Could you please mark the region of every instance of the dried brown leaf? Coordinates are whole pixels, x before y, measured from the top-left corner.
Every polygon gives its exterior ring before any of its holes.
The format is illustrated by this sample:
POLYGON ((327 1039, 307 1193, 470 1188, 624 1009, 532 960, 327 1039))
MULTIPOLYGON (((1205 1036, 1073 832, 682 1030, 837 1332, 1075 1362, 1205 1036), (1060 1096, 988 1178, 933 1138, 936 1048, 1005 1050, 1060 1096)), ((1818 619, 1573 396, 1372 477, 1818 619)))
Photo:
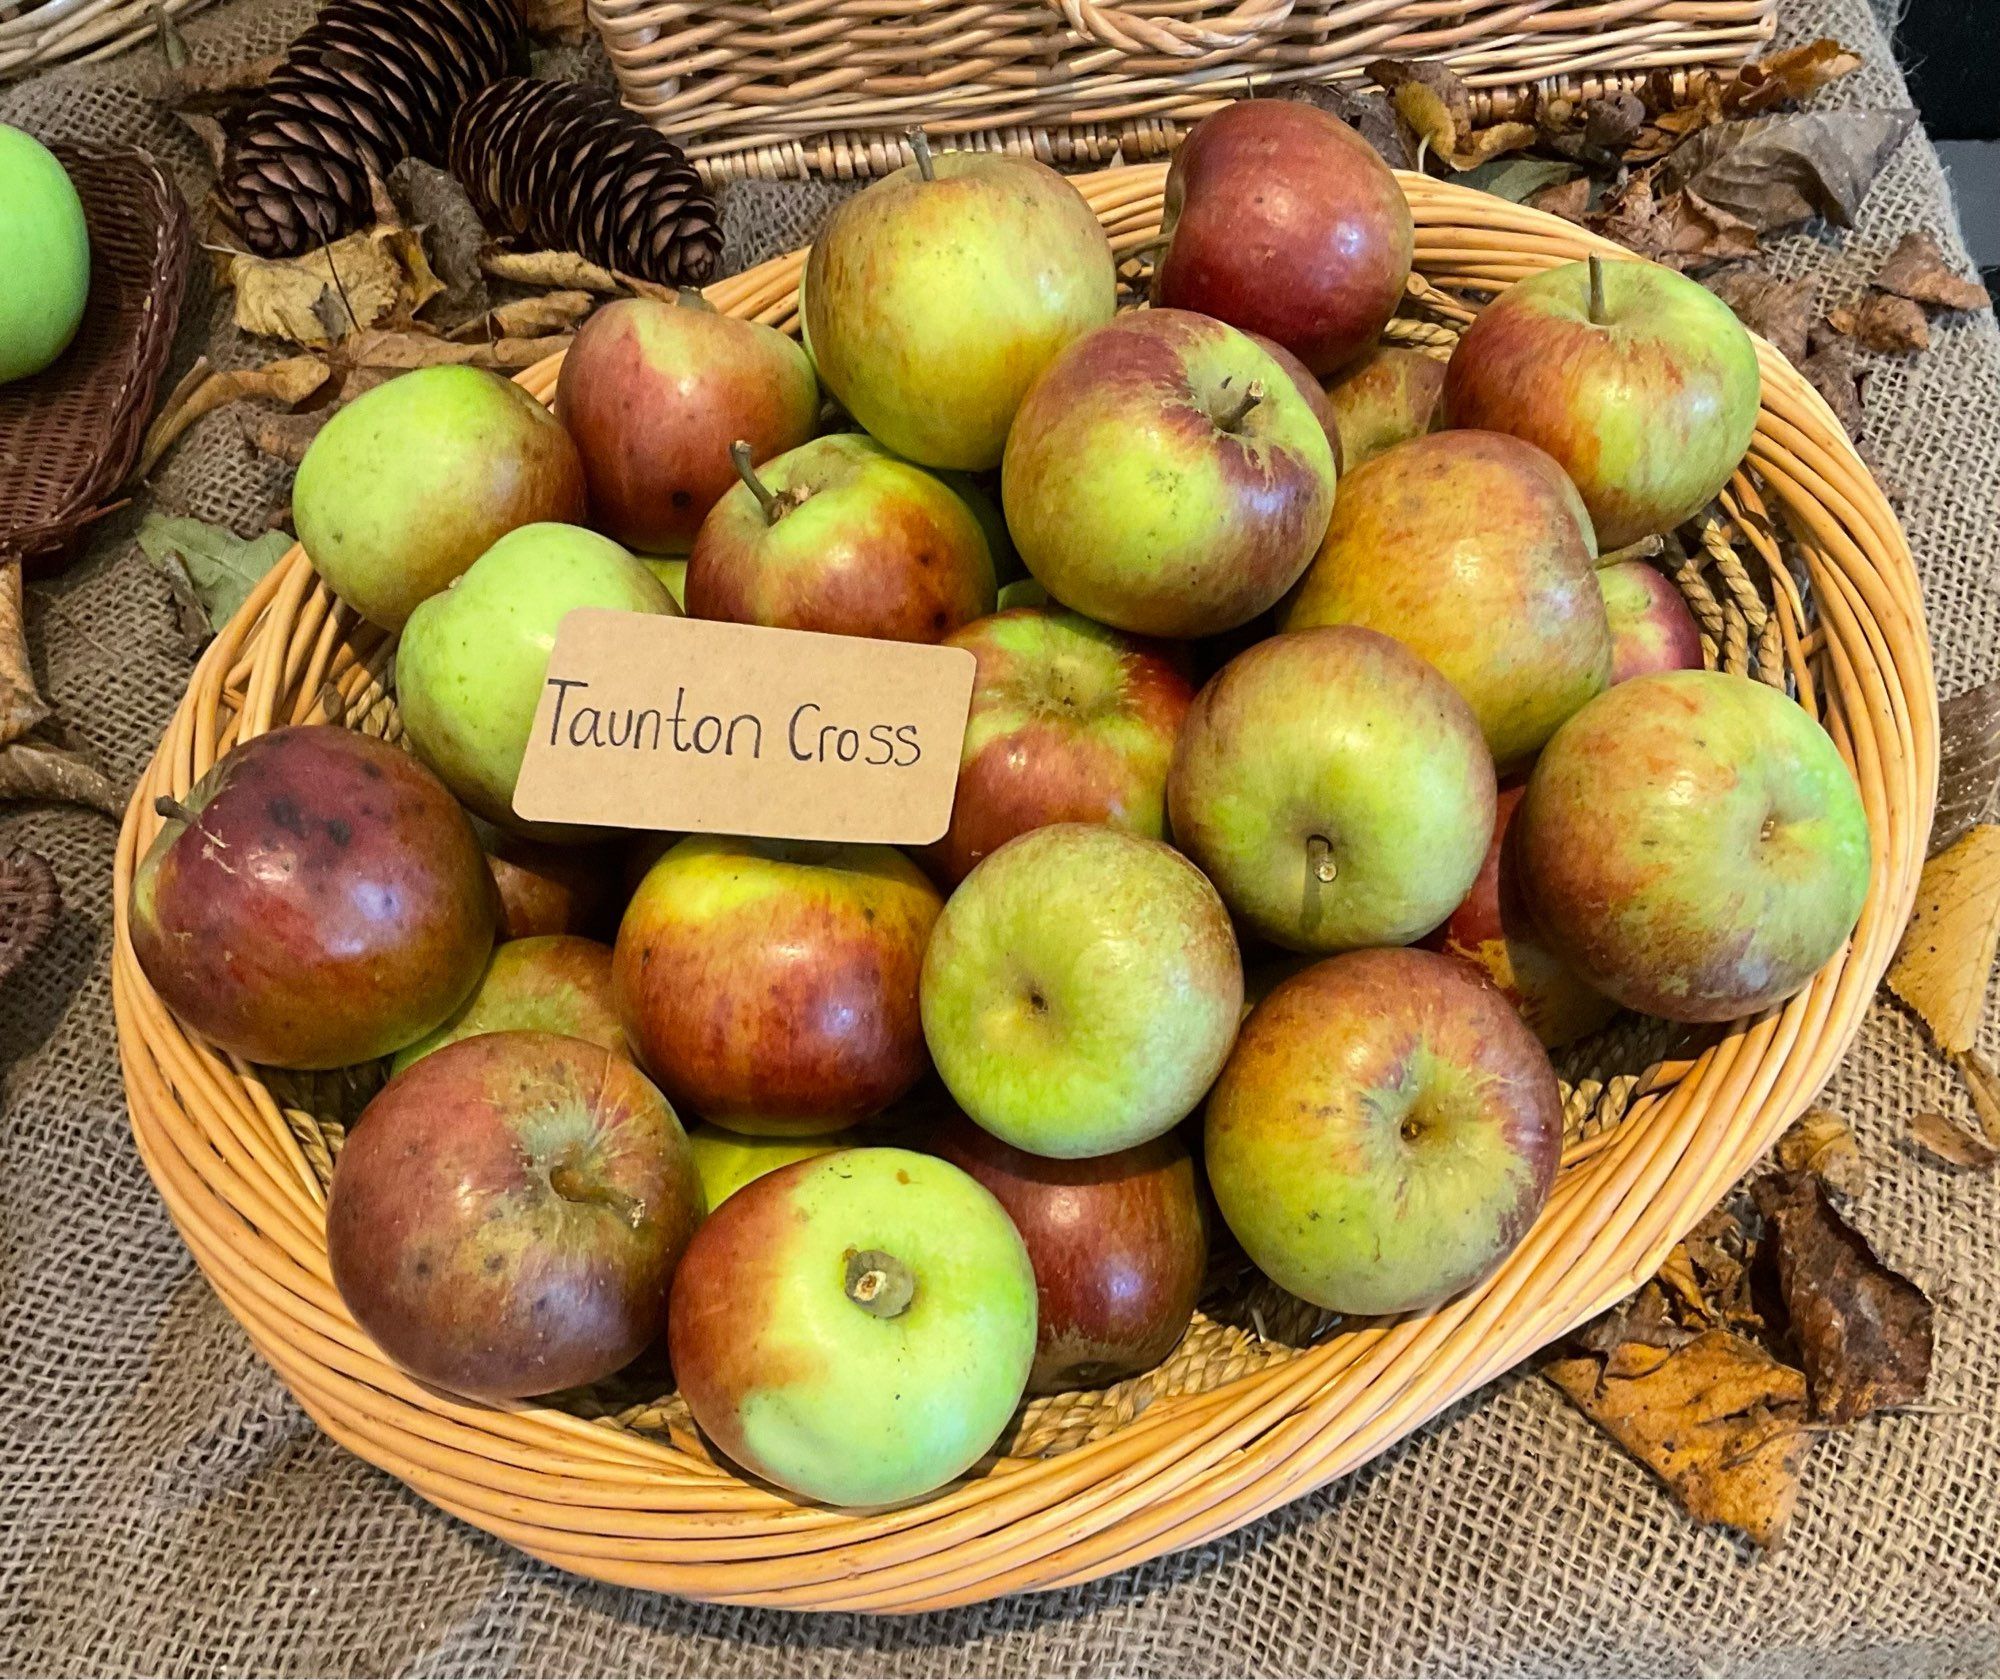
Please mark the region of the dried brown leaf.
POLYGON ((482 271, 491 278, 540 289, 581 289, 604 295, 620 295, 628 289, 612 271, 591 263, 575 253, 561 251, 515 252, 488 248, 480 256, 482 271))
POLYGON ((1800 372, 1826 402, 1851 439, 1860 439, 1863 428, 1862 382, 1865 376, 1850 345, 1836 334, 1814 338, 1807 358, 1798 364, 1800 372))
POLYGON ((1755 231, 1728 213, 1708 204, 1697 194, 1684 190, 1658 196, 1650 172, 1636 172, 1593 213, 1584 219, 1587 225, 1648 258, 1682 270, 1698 269, 1719 262, 1756 256, 1760 249, 1755 231))
POLYGON ((1851 1131, 1842 1117, 1825 1110, 1813 1109, 1804 1114, 1780 1139, 1776 1149, 1777 1160, 1786 1173, 1811 1173, 1837 1193, 1851 1197, 1859 1194, 1866 1182, 1866 1167, 1851 1131))
POLYGON ((104 773, 75 752, 32 738, 23 738, 0 749, 0 800, 37 801, 72 803, 96 809, 114 818, 121 817, 124 803, 119 791, 104 773))
POLYGON ((1341 83, 1299 83, 1290 85, 1283 96, 1324 109, 1350 126, 1393 168, 1414 168, 1415 140, 1388 97, 1379 91, 1361 92, 1341 83))
POLYGON ((306 413, 276 414, 259 411, 246 418, 243 427, 245 436, 260 452, 295 465, 302 460, 313 439, 338 409, 338 403, 329 405, 306 413))
POLYGON ((373 326, 400 311, 407 314, 415 305, 405 301, 426 283, 437 287, 426 266, 415 276, 404 266, 414 242, 421 262, 420 241, 405 228, 378 228, 359 232, 297 258, 277 260, 236 253, 230 261, 226 281, 235 291, 235 323, 242 331, 287 339, 304 346, 324 347, 351 330, 373 326))
POLYGON ((1569 1339, 1578 1349, 1605 1357, 1607 1373, 1620 1376, 1639 1375, 1657 1366, 1663 1355, 1692 1341, 1701 1330, 1687 1328, 1674 1316, 1661 1283, 1652 1280, 1616 1307, 1588 1323, 1569 1339))
POLYGON ((1782 50, 1743 67, 1722 93, 1722 102, 1731 116, 1747 116, 1761 113, 1783 103, 1803 101, 1826 86, 1860 69, 1864 62, 1860 55, 1827 37, 1811 43, 1782 50))
POLYGON ((16 559, 0 561, 0 746, 16 740, 47 719, 51 710, 41 695, 34 676, 25 633, 25 605, 22 564, 16 559))
POLYGON ((1828 325, 1864 348, 1884 354, 1907 354, 1928 349, 1930 340, 1926 316, 1920 306, 1906 298, 1872 290, 1854 304, 1834 308, 1827 316, 1828 325))
POLYGON ((1934 237, 1924 232, 1905 233, 1871 283, 1876 288, 1925 305, 1944 310, 1972 310, 1988 307, 1992 301, 1984 286, 1976 280, 1960 277, 1946 264, 1943 253, 1934 237))
POLYGON ((1661 1357, 1652 1357, 1639 1375, 1618 1376, 1591 1354, 1553 1359, 1543 1369, 1575 1406, 1662 1481, 1679 1506, 1698 1522, 1731 1525, 1765 1548, 1777 1544, 1796 1504, 1799 1469, 1811 1439, 1806 1427, 1806 1382, 1801 1372, 1779 1363, 1755 1343, 1726 1330, 1710 1330, 1661 1357))
POLYGON ((1916 123, 1914 111, 1796 113, 1720 123, 1692 137, 1665 161, 1665 187, 1692 190, 1706 203, 1763 233, 1793 226, 1818 215, 1843 228, 1853 226, 1854 215, 1881 168, 1916 123))
POLYGON ((1635 93, 1619 91, 1584 107, 1582 131, 1586 143, 1607 153, 1620 154, 1636 139, 1646 120, 1645 104, 1635 93))
POLYGON ((1543 188, 1532 194, 1528 201, 1532 207, 1580 224, 1585 220, 1589 208, 1593 182, 1586 176, 1580 175, 1570 180, 1543 188))
POLYGON ((342 369, 384 369, 401 370, 440 365, 469 365, 500 370, 519 370, 567 348, 574 334, 556 334, 533 338, 501 338, 487 342, 458 343, 426 331, 377 329, 352 334, 335 347, 332 358, 342 369))
POLYGON ((2000 1076, 1975 1052, 1967 1051, 1952 1058, 1968 1088, 1976 1114, 1987 1142, 2000 1150, 2000 1076))
POLYGON ((1811 279, 1782 280, 1755 266, 1729 269, 1707 279, 1704 284, 1730 307, 1747 329, 1766 339, 1795 365, 1807 359, 1815 287, 1811 279))
POLYGON ((1885 981, 1890 990, 1918 1013, 1946 1054, 1962 1055, 1973 1047, 2000 939, 2000 825, 1981 824, 1926 863, 1921 874, 1915 906, 1885 981))
POLYGON ((1772 1233, 1780 1286, 1804 1363, 1813 1417, 1829 1423, 1849 1424, 1876 1411, 1920 1401, 1928 1385, 1932 1361, 1934 1312, 1930 1300, 1916 1284, 1884 1264, 1864 1238, 1836 1212, 1819 1181, 1808 1173, 1763 1178, 1752 1187, 1756 1203, 1772 1233))
POLYGON ((1985 1140, 1968 1133, 1940 1113, 1933 1111, 1920 1111, 1911 1117, 1909 1124, 1910 1140, 1920 1153, 1945 1166, 1980 1171, 1990 1170, 2000 1158, 2000 1152, 1985 1140))
POLYGON ((1939 708, 1941 741, 1938 796, 1929 847, 1932 856, 1952 845, 1976 824, 2000 816, 2000 678, 1946 700, 1939 708))
POLYGON ((214 174, 220 177, 223 173, 228 145, 227 134, 222 124, 215 116, 199 111, 177 110, 173 114, 195 137, 202 146, 214 174))
POLYGON ((531 338, 575 330, 596 306, 597 298, 586 290, 554 292, 521 299, 495 307, 484 324, 494 338, 531 338))
POLYGON ((285 358, 257 368, 208 373, 192 384, 182 381, 147 431, 134 472, 135 479, 147 477, 166 452, 195 421, 218 408, 249 397, 265 398, 291 407, 317 392, 331 374, 327 362, 318 356, 304 355, 285 358))

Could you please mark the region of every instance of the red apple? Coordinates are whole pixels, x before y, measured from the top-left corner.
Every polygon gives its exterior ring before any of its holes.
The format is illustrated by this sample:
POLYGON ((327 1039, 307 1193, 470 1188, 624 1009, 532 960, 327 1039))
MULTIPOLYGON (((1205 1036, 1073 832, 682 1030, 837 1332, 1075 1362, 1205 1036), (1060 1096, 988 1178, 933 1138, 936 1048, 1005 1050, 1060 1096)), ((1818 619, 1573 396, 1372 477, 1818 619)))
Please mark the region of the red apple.
POLYGON ((1729 306, 1691 279, 1648 262, 1592 260, 1559 266, 1519 282, 1490 303, 1460 340, 1447 369, 1443 400, 1447 425, 1509 432, 1547 451, 1575 483, 1606 551, 1667 531, 1696 513, 1722 489, 1745 455, 1760 409, 1760 375, 1754 344, 1729 306))
POLYGON ((552 844, 515 835, 474 817, 473 826, 487 854, 487 862, 500 898, 499 938, 516 939, 541 935, 598 933, 619 885, 619 862, 608 846, 552 844))
POLYGON ((1204 1163, 1222 1215, 1255 1264, 1281 1286, 1328 1310, 1357 1315, 1389 1314, 1431 1307, 1488 1275, 1528 1231, 1553 1186, 1562 1145, 1562 1093, 1546 1053, 1497 991, 1457 961, 1425 951, 1377 948, 1322 961, 1279 986, 1254 1010, 1208 1102, 1204 1163))
POLYGON ((1653 672, 1704 667, 1701 633, 1677 585, 1644 560, 1629 560, 1601 566, 1595 576, 1604 601, 1612 640, 1612 667, 1610 680, 1613 685, 1653 672))
POLYGON ((1171 1133, 1131 1148, 1087 1159, 1059 1160, 1029 1154, 996 1138, 958 1114, 931 1141, 933 1151, 959 1167, 995 1195, 1021 1234, 1035 1272, 1038 1295, 1038 1348, 1027 1391, 1039 1395, 1104 1386, 1155 1367, 1170 1354, 1186 1332, 1204 1279, 1208 1243, 1197 1175, 1188 1149, 1171 1133))
POLYGON ((747 441, 753 462, 763 462, 810 439, 818 417, 819 391, 809 358, 795 341, 769 327, 716 313, 703 305, 623 298, 599 309, 579 331, 564 360, 555 398, 556 415, 577 443, 587 480, 593 523, 618 541, 647 552, 686 552, 710 508, 737 480, 730 456, 732 442, 747 441))
POLYGON ((1199 122, 1176 153, 1166 181, 1163 231, 1170 240, 1155 269, 1152 298, 1159 305, 1200 312, 1276 339, 1323 378, 1373 343, 1401 299, 1413 263, 1414 229, 1409 205, 1389 168, 1360 136, 1334 116, 1299 101, 1255 99, 1232 104, 1199 122))
POLYGON ((1127 314, 1072 344, 1049 365, 1027 393, 1008 439, 1001 481, 1006 518, 1024 563, 1055 600, 1115 627, 1151 636, 1198 637, 1233 629, 1271 607, 1305 569, 1334 505, 1335 461, 1320 415, 1285 369, 1243 332, 1182 310, 1155 309, 1127 314))
POLYGON ((1380 345, 1341 371, 1326 387, 1327 407, 1341 444, 1343 472, 1353 470, 1395 445, 1434 431, 1439 423, 1439 404, 1446 368, 1446 361, 1416 351, 1380 345))
POLYGON ((702 1192, 688 1143, 670 1106, 628 1060, 576 1039, 538 1032, 501 1032, 464 1040, 424 1059, 374 1097, 349 1134, 335 1169, 327 1206, 327 1250, 334 1283, 358 1323, 398 1365, 439 1388, 490 1398, 522 1397, 596 1381, 623 1367, 665 1330, 671 1277, 703 1214, 702 1192))
POLYGON ((529 1030, 560 1034, 593 1043, 624 1057, 630 1054, 612 995, 612 948, 595 940, 571 935, 545 935, 507 941, 496 945, 480 981, 462 1005, 433 1031, 395 1054, 391 1072, 399 1074, 424 1057, 460 1040, 498 1031, 529 1030))
POLYGON ((1029 829, 1060 822, 1104 822, 1156 840, 1165 838, 1165 785, 1175 739, 1193 697, 1189 682, 1158 651, 1058 607, 1020 607, 973 622, 946 640, 975 653, 977 669, 950 829, 924 855, 940 878, 955 884, 987 853, 1029 829))
POLYGON ((1270 356, 1284 370, 1319 421, 1332 451, 1337 475, 1345 470, 1346 464, 1333 407, 1327 390, 1298 357, 1274 340, 1260 333, 1248 332, 1247 336, 1270 356))
POLYGON ((1509 842, 1514 817, 1526 788, 1517 784, 1498 793, 1494 836, 1481 869, 1465 899, 1444 923, 1421 942, 1427 947, 1472 963, 1500 990, 1545 1047, 1559 1047, 1601 1029, 1617 1011, 1617 1005, 1576 976, 1550 950, 1529 915, 1520 890, 1517 845, 1509 842))
POLYGON ((251 1061, 292 1068, 333 1068, 384 1056, 432 1030, 472 991, 494 940, 495 895, 483 854, 463 812, 440 782, 411 756, 371 737, 326 725, 277 729, 235 747, 199 782, 142 859, 133 877, 129 920, 134 952, 150 983, 190 1028, 251 1061))
POLYGON ((845 432, 815 439, 755 469, 739 458, 743 481, 719 500, 703 523, 686 571, 686 604, 690 617, 902 641, 933 642, 995 607, 995 566, 984 532, 964 497, 933 475, 898 458, 866 435, 845 432))
POLYGON ((838 1130, 879 1113, 912 1087, 928 1068, 918 1004, 918 981, 927 941, 942 906, 938 892, 917 868, 892 848, 700 837, 680 841, 651 868, 627 907, 615 947, 614 990, 626 1032, 642 1061, 675 1103, 726 1129, 759 1135, 802 1135, 838 1130))

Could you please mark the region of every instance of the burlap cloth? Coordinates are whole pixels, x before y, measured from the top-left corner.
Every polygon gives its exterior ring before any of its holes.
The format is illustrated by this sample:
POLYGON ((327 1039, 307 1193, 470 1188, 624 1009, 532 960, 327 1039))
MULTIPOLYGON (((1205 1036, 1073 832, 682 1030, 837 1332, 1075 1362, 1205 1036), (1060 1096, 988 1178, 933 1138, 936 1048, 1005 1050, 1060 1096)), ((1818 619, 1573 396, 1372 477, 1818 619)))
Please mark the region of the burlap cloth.
MULTIPOLYGON (((11 809, 0 820, 0 840, 33 844, 57 862, 67 907, 54 940, 0 1004, 0 1666, 6 1672, 663 1673, 1473 1672, 1990 1673, 2000 1669, 1999 1182, 1919 1164, 1897 1140, 1918 1107, 1965 1114, 1966 1098, 1901 1012, 1879 1005, 1828 1096, 1855 1123, 1874 1173, 1863 1221, 1888 1260, 1930 1284, 1943 1300, 1933 1411, 1874 1421, 1818 1444, 1787 1544, 1768 1558, 1681 1519, 1654 1485, 1529 1372, 1514 1372, 1359 1473, 1227 1539, 1077 1590, 914 1619, 820 1618, 706 1607, 566 1579, 447 1517, 318 1435, 225 1315, 176 1238, 128 1140, 107 985, 112 825, 84 812, 11 809)), ((1896 484, 1921 565, 1945 694, 1995 675, 2000 644, 2000 331, 1984 316, 1946 325, 1928 356, 1876 365, 1867 388, 1868 435, 1896 484)), ((140 770, 190 671, 163 586, 131 544, 131 515, 101 532, 86 563, 32 593, 37 655, 49 694, 119 776, 140 770)), ((0 89, 0 117, 50 134, 140 139, 199 182, 197 149, 145 99, 145 53, 0 89)), ((1962 252, 1936 154, 1919 133, 1889 166, 1849 239, 1788 241, 1782 264, 1851 291, 1905 229, 1926 228, 1962 252)), ((227 415, 209 418, 158 477, 158 504, 254 530, 285 497, 285 473, 256 457, 227 415)), ((1862 0, 1790 0, 1788 34, 1837 33, 1870 60, 1838 98, 1875 107, 1908 103, 1879 20, 1862 0)), ((741 263, 800 240, 830 190, 762 188, 730 198, 732 259, 741 263)), ((305 15, 298 0, 238 0, 188 28, 198 57, 224 59, 277 47, 305 15)), ((211 337, 211 302, 193 299, 179 365, 211 337)), ((2000 1022, 1989 1009, 1984 1047, 2000 1056, 2000 1022)))

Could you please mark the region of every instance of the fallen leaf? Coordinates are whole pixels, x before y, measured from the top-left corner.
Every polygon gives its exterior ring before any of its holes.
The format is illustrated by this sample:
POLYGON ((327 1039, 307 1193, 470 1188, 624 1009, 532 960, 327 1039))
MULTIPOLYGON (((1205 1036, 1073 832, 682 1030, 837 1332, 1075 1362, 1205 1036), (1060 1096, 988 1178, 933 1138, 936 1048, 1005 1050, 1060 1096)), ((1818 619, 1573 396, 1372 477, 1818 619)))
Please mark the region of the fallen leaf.
POLYGON ((41 801, 72 803, 96 809, 114 818, 122 816, 124 800, 106 775, 78 753, 31 738, 23 738, 0 749, 0 800, 41 801))
POLYGON ((1590 209, 1594 184, 1588 176, 1580 175, 1559 185, 1544 188, 1534 193, 1528 201, 1532 207, 1579 224, 1583 223, 1590 209))
POLYGON ((1681 270, 1698 268, 1718 262, 1757 256, 1760 249, 1755 231, 1726 211, 1719 210, 1688 189, 1657 196, 1649 172, 1637 172, 1605 199, 1600 209, 1586 218, 1587 225, 1640 254, 1681 270))
POLYGON ((1987 1142, 2000 1150, 2000 1077, 1976 1052, 1966 1051, 1952 1058, 1968 1087, 1978 1119, 1987 1142))
POLYGON ((1705 1321, 1720 1328, 1762 1330, 1763 1317, 1751 1299, 1751 1265, 1755 1248, 1753 1233, 1746 1227, 1747 1205, 1741 1218, 1734 1200, 1715 1207, 1676 1249, 1685 1254, 1698 1288, 1698 1305, 1705 1321))
POLYGON ((1386 95, 1378 92, 1361 92, 1342 83, 1293 83, 1283 96, 1324 109, 1352 127, 1392 168, 1409 169, 1415 166, 1415 140, 1386 95))
POLYGON ((1921 306, 1908 299, 1883 292, 1869 291, 1856 304, 1837 307, 1828 313, 1828 324, 1864 348, 1881 353, 1908 354, 1929 348, 1928 324, 1921 306))
POLYGON ((1859 440, 1863 429, 1862 383, 1865 376, 1847 342, 1833 334, 1823 341, 1813 343, 1806 359, 1798 364, 1799 371, 1826 402, 1851 439, 1859 440))
POLYGON ((202 146, 214 174, 220 177, 224 171, 228 148, 228 137, 223 125, 215 116, 202 112, 178 110, 174 113, 177 120, 192 133, 202 146))
POLYGON ((137 532, 137 545, 158 565, 163 555, 173 555, 181 564, 213 627, 219 629, 238 611, 249 594, 293 544, 293 537, 282 531, 267 532, 252 540, 240 538, 227 528, 188 518, 168 518, 157 513, 148 515, 137 532))
POLYGON ((1986 308, 1992 301, 1985 287, 1976 280, 1960 277, 1946 265, 1942 251, 1934 237, 1924 232, 1905 233, 1871 283, 1875 288, 1918 303, 1945 310, 1972 310, 1986 308))
POLYGON ((2000 1158, 2000 1152, 1985 1140, 1968 1133, 1936 1111, 1921 1111, 1910 1118, 1909 1127, 1911 1140, 1921 1153, 1946 1166, 1983 1171, 1990 1169, 2000 1158))
POLYGON ((1582 132, 1586 144, 1609 154, 1620 154, 1636 137, 1647 119, 1644 103, 1635 93, 1621 91, 1588 104, 1584 109, 1582 132))
POLYGON ((22 564, 18 559, 0 560, 0 746, 16 740, 44 721, 51 714, 35 680, 25 632, 25 605, 22 564))
POLYGON ((1638 1376, 1657 1367, 1663 1354, 1685 1345, 1702 1332, 1682 1325, 1670 1309, 1664 1288, 1652 1280, 1621 1304, 1593 1320, 1569 1338, 1576 1347, 1604 1358, 1608 1375, 1638 1376))
POLYGON ((589 291, 573 290, 536 295, 494 307, 485 319, 468 323, 451 336, 462 341, 479 337, 510 337, 531 338, 572 330, 596 307, 597 298, 589 291))
POLYGON ((1764 112, 1781 103, 1802 101, 1831 83, 1859 70, 1864 62, 1860 55, 1829 38, 1821 38, 1811 43, 1782 50, 1743 67, 1722 93, 1722 103, 1729 114, 1746 116, 1764 112))
POLYGON ((1846 1425, 1880 1410, 1920 1401, 1928 1385, 1932 1362, 1934 1309, 1918 1285, 1884 1264, 1864 1238, 1835 1211, 1819 1181, 1808 1173, 1761 1178, 1752 1188, 1757 1207, 1773 1233, 1779 1282, 1804 1364, 1812 1415, 1820 1421, 1846 1425))
POLYGON ((1707 279, 1704 284, 1728 305, 1747 329, 1767 340, 1795 365, 1806 360, 1816 287, 1811 279, 1782 280, 1754 266, 1729 269, 1707 279))
POLYGON ((338 403, 329 405, 306 413, 288 414, 256 413, 245 420, 243 429, 246 437, 260 452, 295 465, 302 461, 313 439, 339 409, 338 403))
MULTIPOLYGON (((290 408, 317 392, 331 374, 327 362, 318 356, 304 355, 281 359, 258 368, 210 372, 192 384, 183 380, 147 430, 132 477, 146 478, 175 441, 199 418, 227 404, 250 397, 267 398, 290 408)), ((205 358, 196 365, 206 368, 205 358)))
POLYGON ((1980 824, 1924 864, 1912 914, 1885 980, 1890 990, 1919 1014, 1945 1053, 1957 1056, 1971 1050, 1979 1027, 1985 995, 2000 944, 2000 825, 1980 824))
POLYGON ((235 324, 247 333, 286 338, 302 346, 325 347, 351 331, 367 328, 393 318, 407 319, 442 288, 424 256, 421 237, 408 227, 379 225, 295 258, 278 260, 237 253, 229 261, 225 282, 235 289, 235 324))
POLYGON ((1590 184, 1575 164, 1567 161, 1515 156, 1493 160, 1465 171, 1458 176, 1458 184, 1475 188, 1511 202, 1526 203, 1549 188, 1580 181, 1586 199, 1590 184))
POLYGON ((1851 1197, 1859 1194, 1866 1183, 1866 1168, 1850 1128, 1842 1118, 1828 1110, 1808 1110, 1780 1139, 1775 1152, 1779 1164, 1787 1173, 1815 1175, 1834 1192, 1851 1197))
POLYGON ((1445 65, 1431 61, 1405 61, 1385 57, 1365 64, 1363 74, 1387 91, 1397 112, 1429 150, 1447 159, 1457 150, 1461 134, 1470 127, 1469 95, 1463 81, 1445 65))
POLYGON ((438 365, 468 365, 503 370, 520 370, 568 347, 574 334, 558 334, 535 338, 501 338, 487 342, 459 343, 422 331, 375 329, 352 334, 335 347, 334 357, 343 367, 405 370, 438 365))
POLYGON ((540 289, 581 289, 604 295, 620 295, 627 289, 612 271, 591 263, 575 253, 559 251, 517 252, 488 248, 480 256, 482 271, 491 278, 540 289))
POLYGON ((1727 1524, 1766 1548, 1779 1542, 1797 1500, 1799 1468, 1812 1439, 1806 1428, 1806 1380, 1801 1372, 1779 1363, 1755 1343, 1726 1330, 1708 1330, 1682 1346, 1648 1361, 1648 1368, 1630 1377, 1615 1375, 1595 1356, 1558 1357, 1544 1367, 1545 1373, 1580 1410, 1660 1480, 1683 1510, 1698 1522, 1727 1524))
POLYGON ((1665 161, 1668 187, 1693 191, 1708 204, 1762 233, 1791 227, 1816 215, 1847 229, 1878 172, 1916 123, 1913 110, 1859 112, 1797 113, 1726 122, 1697 133, 1665 161))
POLYGON ((160 102, 176 108, 224 108, 263 88, 273 74, 285 61, 285 54, 279 53, 216 65, 189 63, 165 68, 152 87, 160 102))
POLYGON ((1938 796, 1928 850, 1934 856, 1961 838, 1971 827, 2000 815, 2000 678, 1946 700, 1939 708, 1941 741, 1938 796))

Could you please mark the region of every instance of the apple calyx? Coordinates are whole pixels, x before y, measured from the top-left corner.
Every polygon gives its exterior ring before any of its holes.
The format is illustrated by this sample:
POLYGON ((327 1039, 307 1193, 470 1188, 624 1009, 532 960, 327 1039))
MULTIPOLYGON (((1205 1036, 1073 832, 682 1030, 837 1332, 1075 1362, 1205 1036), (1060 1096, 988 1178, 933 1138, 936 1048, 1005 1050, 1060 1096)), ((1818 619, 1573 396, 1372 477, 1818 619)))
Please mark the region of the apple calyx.
POLYGON ((759 478, 753 467, 751 445, 739 439, 730 446, 730 458, 739 477, 758 502, 767 526, 775 525, 784 515, 810 498, 811 491, 798 487, 775 493, 759 478))
POLYGON ((925 130, 919 126, 908 129, 907 135, 920 176, 927 183, 936 179, 933 157, 925 130))
POLYGON ((847 1258, 844 1280, 845 1293, 852 1302, 873 1316, 885 1319, 897 1317, 911 1304, 917 1281, 908 1266, 898 1258, 883 1251, 869 1249, 851 1252, 847 1258))
POLYGON ((1248 415, 1264 400, 1265 393, 1262 381, 1252 381, 1233 405, 1222 413, 1213 415, 1212 419, 1217 428, 1226 433, 1236 433, 1248 415))
POLYGON ((1313 879, 1322 884, 1332 884, 1337 878, 1337 865, 1330 840, 1324 836, 1315 834, 1307 839, 1307 857, 1308 867, 1313 879))
POLYGON ((1604 272, 1602 258, 1596 254, 1591 254, 1587 260, 1589 283, 1588 318, 1593 325, 1609 326, 1608 312, 1604 284, 1604 272))

